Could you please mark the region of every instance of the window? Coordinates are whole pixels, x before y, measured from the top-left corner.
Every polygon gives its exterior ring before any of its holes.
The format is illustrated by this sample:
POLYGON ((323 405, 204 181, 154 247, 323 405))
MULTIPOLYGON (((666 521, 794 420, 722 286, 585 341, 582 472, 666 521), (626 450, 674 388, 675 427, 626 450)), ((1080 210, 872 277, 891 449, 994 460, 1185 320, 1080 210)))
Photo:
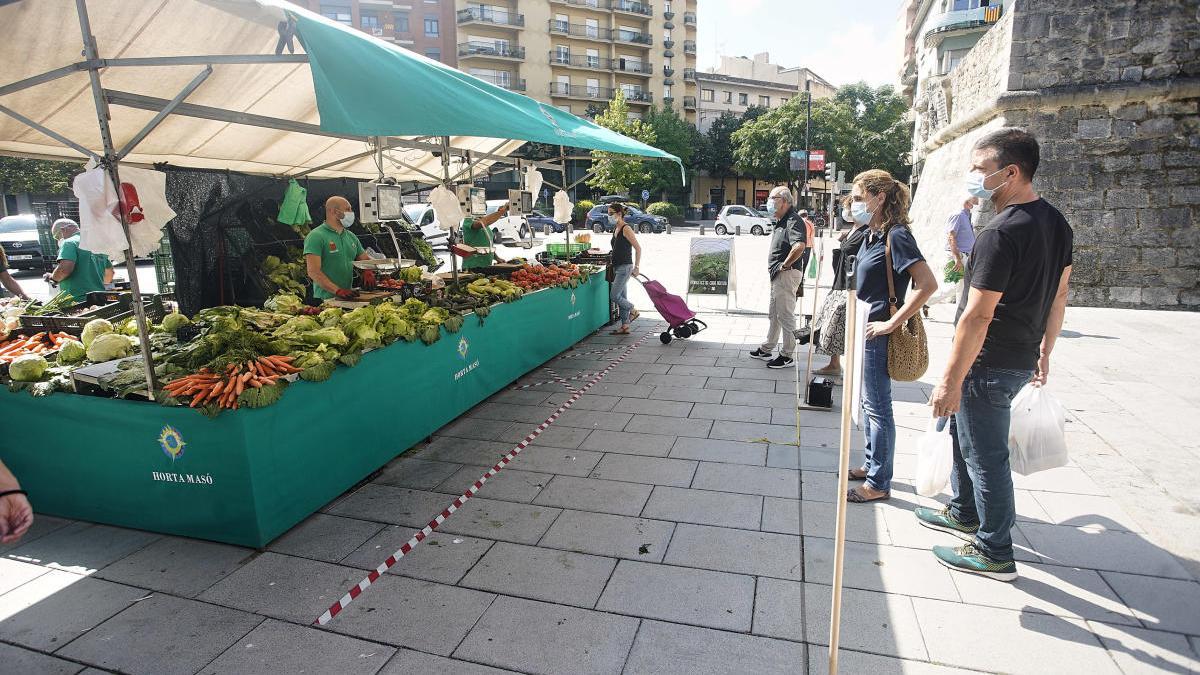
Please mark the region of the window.
POLYGON ((979 8, 989 6, 989 0, 952 0, 952 11, 959 11, 979 8))
POLYGON ((567 15, 563 14, 556 14, 555 16, 553 29, 560 32, 568 32, 569 28, 569 19, 567 15))
POLYGON ((789 99, 786 97, 781 97, 781 103, 780 101, 781 106, 786 105, 789 99))
POLYGON ((669 85, 664 85, 663 94, 664 98, 672 98, 672 87, 669 85))
POLYGON ((726 104, 732 104, 733 100, 733 92, 729 91, 723 91, 723 102, 726 104))
POLYGON ((711 102, 715 100, 715 91, 712 89, 701 89, 701 101, 711 102))
POLYGON ((570 81, 569 76, 559 75, 556 82, 555 81, 553 91, 555 94, 564 95, 570 93, 570 81))
POLYGON ((587 37, 598 38, 599 36, 599 24, 597 19, 585 19, 585 28, 587 37))
POLYGON ((739 104, 743 106, 749 106, 748 97, 748 93, 739 93, 738 98, 739 96, 739 104))
POLYGON ((440 48, 427 48, 425 51, 425 56, 431 59, 440 61, 441 55, 440 48))
POLYGON ((599 51, 595 49, 586 49, 586 58, 588 66, 595 68, 599 67, 600 61, 599 51))
POLYGON ((377 12, 372 10, 360 10, 360 24, 361 28, 368 32, 381 31, 382 27, 380 18, 377 12))
POLYGON ((320 13, 327 18, 340 22, 347 25, 352 25, 352 16, 350 4, 342 2, 321 2, 320 7, 320 13))
POLYGON ((570 60, 570 54, 569 47, 562 45, 557 45, 555 48, 555 56, 554 54, 555 63, 562 64, 569 64, 570 60))
POLYGON ((760 106, 769 107, 770 105, 770 97, 768 96, 760 95, 758 98, 758 103, 760 106))
POLYGON ((410 32, 409 16, 408 12, 402 12, 398 11, 393 13, 394 23, 394 31, 397 33, 402 33, 406 34, 410 32))
POLYGON ((586 82, 587 91, 587 95, 591 97, 600 97, 600 83, 598 79, 593 79, 589 78, 586 82))
POLYGON ((667 0, 664 4, 664 11, 667 12, 671 12, 671 4, 670 0, 667 0))
POLYGON ((641 120, 643 117, 642 113, 632 111, 627 113, 627 120, 632 121, 637 120, 641 120))
POLYGON ((667 29, 666 29, 663 34, 664 40, 669 41, 672 39, 671 35, 671 30, 667 29))
POLYGON ((424 32, 426 36, 435 37, 439 36, 440 33, 439 28, 439 18, 436 16, 426 16, 424 19, 424 32))
POLYGON ((570 113, 572 112, 572 109, 570 105, 559 105, 558 108, 563 111, 570 113))
POLYGON ((949 74, 970 51, 970 48, 952 49, 943 52, 941 62, 941 75, 949 74))

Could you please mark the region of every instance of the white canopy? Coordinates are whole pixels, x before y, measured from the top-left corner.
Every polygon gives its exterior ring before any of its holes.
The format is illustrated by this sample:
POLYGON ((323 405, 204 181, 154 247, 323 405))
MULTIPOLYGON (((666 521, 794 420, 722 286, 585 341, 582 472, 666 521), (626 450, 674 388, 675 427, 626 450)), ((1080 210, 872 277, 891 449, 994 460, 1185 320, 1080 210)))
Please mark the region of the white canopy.
MULTIPOLYGON (((119 151, 135 141, 122 161, 145 165, 161 162, 188 167, 226 169, 250 173, 372 179, 380 175, 370 139, 321 132, 312 74, 298 39, 291 40, 296 54, 276 53, 284 11, 252 0, 87 0, 86 6, 100 58, 108 63, 99 73, 110 109, 112 142, 119 151), (139 141, 140 134, 169 102, 183 94, 184 102, 139 141)), ((82 40, 75 0, 20 0, 0 7, 0 22, 5 34, 0 43, 0 154, 59 159, 85 159, 84 151, 104 154, 88 70, 80 66, 82 40), (41 81, 30 87, 27 77, 41 81)), ((441 138, 395 137, 381 140, 385 146, 402 145, 385 152, 383 173, 400 181, 437 182, 443 177, 442 159, 431 152, 440 146, 441 138)), ((525 141, 451 135, 451 148, 498 160, 520 147, 525 141)), ((451 152, 450 178, 467 179, 467 161, 451 152)), ((485 159, 474 166, 475 174, 493 163, 485 159)))

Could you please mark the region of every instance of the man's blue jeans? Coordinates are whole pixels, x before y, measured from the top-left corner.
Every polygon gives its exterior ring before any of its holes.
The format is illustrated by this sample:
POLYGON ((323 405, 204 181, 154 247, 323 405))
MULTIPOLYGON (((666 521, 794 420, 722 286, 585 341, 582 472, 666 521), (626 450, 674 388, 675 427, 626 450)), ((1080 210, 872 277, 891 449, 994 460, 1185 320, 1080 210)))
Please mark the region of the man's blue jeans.
POLYGON ((893 412, 892 385, 888 370, 888 335, 882 335, 865 341, 863 380, 863 399, 862 403, 865 437, 865 459, 863 467, 867 474, 866 482, 872 489, 888 492, 893 476, 894 450, 896 442, 896 430, 893 412))
POLYGON ((951 421, 954 452, 954 463, 951 479, 953 498, 950 504, 950 515, 964 523, 979 525, 974 544, 993 561, 1006 562, 1013 560, 1011 531, 1016 519, 1009 444, 1011 401, 1032 376, 1034 371, 991 368, 976 364, 969 372, 963 384, 961 408, 951 421))

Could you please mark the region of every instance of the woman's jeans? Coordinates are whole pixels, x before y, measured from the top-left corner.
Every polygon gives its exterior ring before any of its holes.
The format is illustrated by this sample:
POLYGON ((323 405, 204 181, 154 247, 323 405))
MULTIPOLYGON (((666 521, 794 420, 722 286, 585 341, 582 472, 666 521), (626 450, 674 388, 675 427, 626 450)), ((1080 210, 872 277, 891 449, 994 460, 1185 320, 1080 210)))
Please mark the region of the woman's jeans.
POLYGON ((627 298, 627 288, 633 269, 633 264, 625 264, 614 267, 614 280, 611 287, 611 298, 618 306, 621 326, 629 325, 630 320, 630 314, 634 306, 627 298))
POLYGON ((1011 529, 1015 522, 1015 498, 1010 466, 1009 437, 1012 399, 1031 379, 1034 371, 991 368, 975 365, 970 370, 963 384, 961 407, 952 419, 954 462, 951 478, 953 497, 950 503, 950 514, 960 522, 980 525, 974 541, 977 548, 995 562, 1008 562, 1013 560, 1011 529))
POLYGON ((882 335, 865 341, 863 381, 863 413, 865 437, 865 461, 863 466, 867 474, 866 482, 872 488, 879 491, 889 491, 892 478, 896 430, 893 413, 891 380, 888 371, 888 335, 882 335))

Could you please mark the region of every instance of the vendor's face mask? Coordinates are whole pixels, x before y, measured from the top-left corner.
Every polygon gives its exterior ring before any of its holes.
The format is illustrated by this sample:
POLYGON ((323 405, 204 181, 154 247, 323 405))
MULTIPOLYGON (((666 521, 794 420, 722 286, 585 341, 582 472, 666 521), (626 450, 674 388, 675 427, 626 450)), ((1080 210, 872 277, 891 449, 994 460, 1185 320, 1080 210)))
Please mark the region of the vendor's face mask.
POLYGON ((340 221, 344 228, 348 228, 352 226, 354 222, 355 218, 353 212, 346 212, 341 216, 340 221))

